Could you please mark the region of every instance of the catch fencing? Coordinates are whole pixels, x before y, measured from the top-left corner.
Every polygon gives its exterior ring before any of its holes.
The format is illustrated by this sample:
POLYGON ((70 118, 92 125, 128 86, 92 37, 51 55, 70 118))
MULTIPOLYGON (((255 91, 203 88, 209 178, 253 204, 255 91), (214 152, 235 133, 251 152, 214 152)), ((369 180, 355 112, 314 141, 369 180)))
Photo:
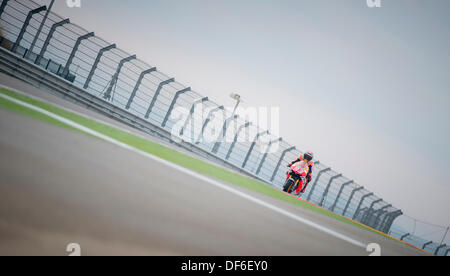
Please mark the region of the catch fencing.
POLYGON ((438 256, 449 256, 450 252, 450 246, 447 244, 449 240, 450 228, 415 219, 404 214, 403 216, 399 217, 395 225, 392 226, 388 234, 417 247, 428 251, 438 256))
MULTIPOLYGON (((97 98, 138 117, 164 131, 172 132, 177 123, 176 117, 181 107, 188 112, 179 132, 192 147, 207 153, 204 157, 213 161, 218 160, 274 187, 281 189, 285 181, 286 165, 297 158, 303 152, 283 139, 272 134, 205 96, 178 82, 137 57, 119 48, 116 44, 108 42, 95 34, 52 12, 48 12, 48 18, 44 21, 47 8, 29 0, 2 0, 0 6, 1 29, 0 46, 10 51, 31 63, 97 98), (214 142, 204 138, 209 133, 221 132, 214 142), (37 35, 40 25, 45 22, 41 32, 37 35), (202 112, 193 112, 202 106, 202 112), (33 40, 37 40, 32 49, 33 40)), ((322 207, 386 233, 390 231, 394 220, 402 215, 401 211, 363 187, 317 160, 312 181, 302 198, 322 207)))

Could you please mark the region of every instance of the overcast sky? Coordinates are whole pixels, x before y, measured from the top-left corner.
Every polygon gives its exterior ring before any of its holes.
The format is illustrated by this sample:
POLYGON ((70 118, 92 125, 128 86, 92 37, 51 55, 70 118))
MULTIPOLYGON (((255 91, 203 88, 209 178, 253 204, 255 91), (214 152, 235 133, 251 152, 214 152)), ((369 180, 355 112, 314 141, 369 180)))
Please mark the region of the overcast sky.
POLYGON ((199 92, 222 104, 232 105, 233 101, 228 96, 232 91, 241 94, 247 106, 279 106, 281 110, 281 135, 302 150, 311 149, 318 159, 400 208, 408 215, 442 225, 450 225, 450 184, 446 177, 450 165, 450 110, 450 34, 450 0, 381 0, 382 8, 368 8, 365 0, 222 0, 136 0, 130 1, 108 0, 82 0, 82 8, 71 9, 61 0, 55 6, 56 12, 124 49, 199 92))

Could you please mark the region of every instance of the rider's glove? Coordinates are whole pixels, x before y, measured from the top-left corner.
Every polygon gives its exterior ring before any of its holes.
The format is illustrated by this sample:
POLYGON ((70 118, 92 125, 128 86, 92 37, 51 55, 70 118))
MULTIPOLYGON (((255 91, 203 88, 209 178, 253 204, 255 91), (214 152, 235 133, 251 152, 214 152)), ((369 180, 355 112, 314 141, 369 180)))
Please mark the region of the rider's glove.
POLYGON ((293 165, 291 163, 287 165, 287 167, 291 167, 293 165))

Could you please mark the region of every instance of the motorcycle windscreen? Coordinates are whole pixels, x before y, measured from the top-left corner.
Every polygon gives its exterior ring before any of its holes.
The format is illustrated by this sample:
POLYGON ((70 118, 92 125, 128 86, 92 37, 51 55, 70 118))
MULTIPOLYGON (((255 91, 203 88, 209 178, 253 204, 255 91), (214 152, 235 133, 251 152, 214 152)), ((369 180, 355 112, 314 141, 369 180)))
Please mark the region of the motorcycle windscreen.
POLYGON ((291 170, 295 172, 297 174, 304 176, 308 173, 309 169, 309 168, 308 164, 304 161, 302 161, 295 163, 291 168, 291 170))

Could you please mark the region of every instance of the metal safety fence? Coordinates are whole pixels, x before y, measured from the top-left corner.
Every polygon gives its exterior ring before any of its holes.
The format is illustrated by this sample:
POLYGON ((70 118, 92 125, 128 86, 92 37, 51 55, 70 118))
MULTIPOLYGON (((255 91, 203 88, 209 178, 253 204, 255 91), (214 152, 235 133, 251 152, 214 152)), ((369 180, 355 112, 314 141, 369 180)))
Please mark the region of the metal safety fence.
MULTIPOLYGON (((217 103, 159 71, 156 67, 148 64, 137 57, 119 48, 116 44, 108 42, 91 32, 52 12, 46 12, 47 7, 30 0, 2 0, 0 6, 0 25, 1 29, 0 46, 12 52, 31 63, 73 85, 164 130, 171 132, 178 126, 177 133, 193 146, 207 153, 213 161, 219 159, 274 187, 281 189, 285 181, 286 165, 303 153, 293 145, 250 122, 217 103), (181 106, 186 112, 183 123, 178 125, 177 117, 181 106), (214 140, 204 138, 212 133, 219 133, 214 140), (201 112, 193 112, 201 106, 201 112), (42 22, 45 23, 38 34, 42 22)), ((386 233, 390 231, 394 220, 402 215, 401 211, 358 184, 317 160, 313 179, 303 198, 317 205, 386 233)))
POLYGON ((395 225, 393 225, 388 233, 389 234, 401 240, 420 248, 428 251, 438 256, 449 256, 450 252, 450 246, 447 245, 450 227, 446 227, 418 220, 409 216, 403 215, 398 220, 395 225))

